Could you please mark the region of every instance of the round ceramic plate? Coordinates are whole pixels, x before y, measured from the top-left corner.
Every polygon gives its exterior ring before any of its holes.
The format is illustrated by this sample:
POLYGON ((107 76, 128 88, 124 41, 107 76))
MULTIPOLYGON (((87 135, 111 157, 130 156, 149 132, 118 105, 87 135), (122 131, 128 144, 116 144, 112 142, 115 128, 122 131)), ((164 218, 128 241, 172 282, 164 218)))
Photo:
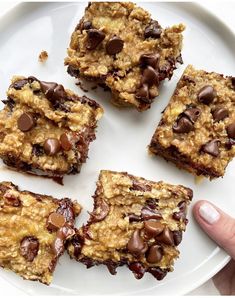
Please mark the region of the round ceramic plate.
MULTIPOLYGON (((162 86, 161 94, 149 110, 142 113, 132 110, 119 110, 110 104, 109 100, 110 94, 101 90, 95 90, 89 91, 88 96, 95 99, 104 107, 105 113, 98 126, 97 139, 90 146, 89 157, 80 174, 65 178, 63 187, 49 180, 13 172, 8 170, 2 165, 0 171, 0 180, 9 180, 18 185, 22 188, 41 193, 50 194, 59 198, 67 196, 78 200, 84 207, 82 214, 77 223, 79 227, 88 217, 87 212, 92 210, 93 201, 91 197, 95 189, 95 185, 100 169, 123 171, 157 181, 161 180, 176 184, 182 184, 193 189, 194 193, 194 201, 203 198, 209 200, 230 212, 235 212, 235 201, 230 190, 231 185, 235 180, 235 163, 231 162, 227 169, 225 177, 214 181, 203 180, 200 184, 196 184, 193 176, 184 171, 178 169, 172 164, 166 163, 163 159, 149 156, 146 148, 159 121, 162 111, 167 104, 179 78, 187 64, 192 63, 195 67, 226 74, 231 75, 235 68, 235 39, 233 34, 217 19, 199 6, 189 3, 139 3, 145 8, 152 13, 153 18, 158 20, 164 27, 182 22, 186 24, 187 28, 184 34, 184 45, 182 54, 184 62, 175 72, 171 82, 166 81, 162 86)), ((174 272, 168 274, 164 281, 158 282, 148 274, 141 280, 136 280, 130 271, 123 267, 119 269, 116 276, 111 276, 104 266, 95 267, 87 270, 84 265, 71 260, 66 254, 61 258, 55 272, 53 282, 49 287, 35 282, 25 281, 11 272, 0 271, 0 275, 17 287, 29 293, 44 294, 77 294, 81 295, 118 294, 178 295, 187 293, 203 283, 225 265, 229 258, 226 254, 211 241, 207 237, 196 224, 189 209, 189 223, 182 243, 179 248, 181 252, 180 259, 176 261, 174 272)), ((44 80, 59 82, 70 88, 79 94, 84 94, 75 84, 75 80, 67 74, 63 62, 72 31, 80 19, 87 4, 83 3, 26 3, 18 6, 0 18, 0 75, 1 79, 0 90, 0 98, 5 100, 5 94, 12 76, 16 74, 28 76, 32 75, 44 80), (47 62, 43 65, 38 62, 38 55, 43 50, 47 50, 49 57, 47 62)))

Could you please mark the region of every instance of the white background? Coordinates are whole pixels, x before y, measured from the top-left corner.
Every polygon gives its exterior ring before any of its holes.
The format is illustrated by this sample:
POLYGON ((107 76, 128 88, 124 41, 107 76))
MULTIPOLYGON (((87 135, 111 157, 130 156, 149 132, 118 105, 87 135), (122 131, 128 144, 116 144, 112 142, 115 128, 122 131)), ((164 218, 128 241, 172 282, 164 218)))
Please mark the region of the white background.
MULTIPOLYGON (((215 1, 211 2, 207 1, 200 1, 199 3, 203 6, 210 10, 211 12, 219 17, 235 32, 235 19, 234 17, 235 5, 234 1, 215 1)), ((190 295, 218 295, 218 292, 213 285, 212 281, 210 280, 200 287, 189 294, 190 295)), ((0 277, 0 282, 1 296, 3 297, 7 295, 23 295, 22 291, 12 286, 0 277)), ((0 2, 0 14, 1 14, 15 4, 15 2, 0 2)))

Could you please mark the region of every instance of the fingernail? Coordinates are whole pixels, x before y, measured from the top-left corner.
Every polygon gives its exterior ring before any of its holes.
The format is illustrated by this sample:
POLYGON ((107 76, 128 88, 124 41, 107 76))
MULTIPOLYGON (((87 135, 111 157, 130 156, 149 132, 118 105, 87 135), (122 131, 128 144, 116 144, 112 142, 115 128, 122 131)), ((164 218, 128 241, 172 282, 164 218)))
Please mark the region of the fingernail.
POLYGON ((203 203, 199 208, 199 213, 200 215, 207 223, 212 224, 216 223, 219 220, 220 216, 219 212, 211 205, 207 203, 203 203))

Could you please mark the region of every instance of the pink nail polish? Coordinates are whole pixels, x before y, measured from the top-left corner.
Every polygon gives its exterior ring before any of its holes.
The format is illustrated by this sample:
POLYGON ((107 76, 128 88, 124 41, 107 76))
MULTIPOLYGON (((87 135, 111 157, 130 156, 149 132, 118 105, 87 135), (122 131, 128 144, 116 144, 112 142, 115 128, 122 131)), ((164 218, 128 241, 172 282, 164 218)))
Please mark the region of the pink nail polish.
POLYGON ((220 216, 219 212, 210 204, 207 203, 203 203, 199 208, 199 213, 200 215, 207 223, 212 224, 216 223, 219 220, 220 216))

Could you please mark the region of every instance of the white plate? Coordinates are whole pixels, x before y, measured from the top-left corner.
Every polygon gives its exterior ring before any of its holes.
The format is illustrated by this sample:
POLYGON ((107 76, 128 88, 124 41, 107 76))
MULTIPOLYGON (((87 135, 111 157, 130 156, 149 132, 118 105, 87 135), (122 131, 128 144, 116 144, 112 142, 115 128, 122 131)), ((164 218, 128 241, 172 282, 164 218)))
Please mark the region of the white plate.
MULTIPOLYGON (((90 91, 88 95, 101 103, 106 113, 98 125, 97 138, 90 147, 89 158, 79 175, 66 177, 64 187, 60 186, 49 180, 12 172, 2 167, 0 173, 0 180, 9 180, 17 184, 22 188, 36 192, 54 195, 58 198, 68 196, 79 200, 84 208, 82 215, 78 221, 78 226, 88 218, 86 211, 92 209, 93 203, 91 197, 95 189, 95 183, 100 169, 108 169, 125 171, 151 179, 186 185, 194 190, 194 202, 198 199, 208 199, 231 213, 235 211, 235 200, 230 189, 235 180, 235 162, 231 163, 227 169, 225 177, 212 182, 205 180, 199 185, 195 184, 193 176, 183 171, 178 170, 175 166, 161 159, 148 156, 146 148, 161 116, 161 112, 166 105, 186 65, 190 63, 196 67, 227 74, 234 74, 235 65, 234 52, 235 39, 231 32, 215 17, 197 5, 189 3, 142 3, 163 26, 167 26, 181 22, 187 24, 187 29, 184 34, 184 43, 183 54, 184 64, 176 71, 170 82, 165 82, 161 89, 161 94, 149 110, 141 114, 135 111, 125 110, 119 111, 108 102, 109 94, 101 90, 90 91)), ((124 268, 120 268, 116 277, 111 276, 103 266, 86 269, 85 266, 69 259, 67 255, 62 257, 54 275, 54 280, 50 287, 38 283, 25 281, 10 272, 0 271, 0 275, 17 287, 29 293, 42 294, 77 294, 81 295, 118 294, 178 295, 187 293, 204 282, 225 265, 229 258, 224 252, 205 236, 193 219, 190 210, 189 215, 189 224, 183 242, 180 246, 181 256, 176 262, 174 272, 169 274, 162 282, 158 282, 148 274, 141 280, 137 280, 133 277, 131 272, 124 268)), ((29 76, 33 75, 41 79, 60 82, 80 94, 83 94, 74 84, 75 80, 67 74, 63 62, 72 31, 82 15, 86 4, 82 3, 26 3, 18 6, 0 19, 0 75, 1 79, 0 96, 4 100, 11 76, 17 74, 29 76), (38 56, 41 50, 48 50, 49 58, 45 65, 38 64, 38 56)))

